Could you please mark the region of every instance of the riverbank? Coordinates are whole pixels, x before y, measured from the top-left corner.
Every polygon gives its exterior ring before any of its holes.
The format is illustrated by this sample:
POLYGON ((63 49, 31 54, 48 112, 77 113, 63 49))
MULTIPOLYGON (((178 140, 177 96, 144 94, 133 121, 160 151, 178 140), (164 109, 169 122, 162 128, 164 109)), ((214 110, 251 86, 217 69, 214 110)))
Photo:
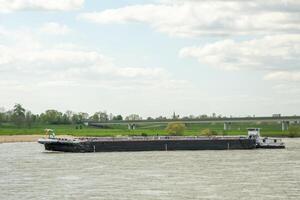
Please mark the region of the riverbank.
MULTIPOLYGON (((24 142, 37 142, 38 139, 45 136, 41 135, 1 135, 0 138, 0 143, 7 143, 24 142)), ((66 135, 61 135, 58 137, 71 138, 72 138, 72 136, 66 135)))
MULTIPOLYGON (((134 130, 128 130, 128 126, 118 126, 102 127, 102 128, 73 125, 35 125, 30 128, 22 127, 23 128, 18 128, 13 125, 8 125, 2 124, 0 127, 0 143, 7 142, 34 142, 45 135, 45 128, 53 129, 57 136, 76 137, 107 137, 130 136, 142 136, 164 135, 168 135, 164 124, 160 126, 157 125, 153 126, 139 126, 134 130)), ((193 124, 187 125, 183 135, 188 136, 198 136, 203 135, 202 131, 205 129, 209 129, 215 131, 219 135, 230 136, 247 135, 247 127, 257 127, 261 128, 261 136, 266 137, 292 137, 291 133, 288 131, 281 131, 281 127, 278 126, 278 124, 259 124, 261 125, 247 123, 237 127, 237 125, 232 125, 231 130, 224 131, 223 129, 224 127, 219 124, 193 124)), ((300 137, 300 133, 297 133, 292 136, 295 137, 300 137)))
MULTIPOLYGON (((27 142, 37 142, 39 138, 45 137, 45 135, 0 135, 0 144, 3 143, 10 143, 27 142)), ((56 137, 65 138, 74 138, 74 136, 68 135, 59 135, 56 137)), ((278 137, 281 138, 289 138, 287 137, 278 137)))
POLYGON ((33 142, 39 140, 37 139, 41 137, 41 135, 4 135, 0 136, 0 143, 4 143, 21 142, 33 142))

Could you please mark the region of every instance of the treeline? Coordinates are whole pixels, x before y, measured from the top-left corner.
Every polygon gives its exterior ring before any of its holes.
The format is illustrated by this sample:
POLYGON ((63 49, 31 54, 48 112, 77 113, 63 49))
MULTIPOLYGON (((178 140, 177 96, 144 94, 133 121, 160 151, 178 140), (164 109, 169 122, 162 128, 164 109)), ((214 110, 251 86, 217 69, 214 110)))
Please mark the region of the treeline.
POLYGON ((97 122, 109 121, 134 120, 143 120, 140 116, 136 114, 132 114, 128 116, 124 117, 121 115, 114 115, 111 113, 109 114, 105 111, 99 111, 90 116, 87 112, 76 112, 70 111, 62 112, 52 109, 46 110, 45 112, 38 114, 34 114, 29 110, 25 109, 21 104, 15 104, 13 108, 8 110, 6 112, 4 108, 0 108, 0 125, 4 123, 12 123, 19 127, 24 127, 22 126, 30 127, 34 124, 83 124, 84 122, 89 120, 97 122))
MULTIPOLYGON (((52 109, 46 110, 45 112, 38 114, 34 114, 29 110, 25 109, 21 104, 15 104, 13 108, 7 111, 3 108, 0 108, 0 125, 4 123, 14 123, 17 127, 21 127, 25 126, 30 128, 34 124, 81 124, 88 120, 96 122, 110 121, 135 120, 140 120, 144 119, 137 114, 132 114, 124 117, 121 115, 114 115, 111 113, 109 114, 105 111, 101 111, 95 112, 92 116, 85 112, 76 112, 70 111, 62 112, 52 109)), ((220 118, 221 116, 217 116, 214 112, 211 116, 205 115, 201 115, 196 117, 192 115, 184 117, 180 117, 174 113, 172 117, 166 118, 168 117, 160 116, 155 118, 149 117, 144 120, 155 120, 178 119, 192 119, 207 118, 211 117, 216 118, 220 118)))
MULTIPOLYGON (((123 117, 120 115, 116 115, 108 114, 104 111, 95 112, 92 116, 85 112, 76 112, 70 111, 62 112, 52 109, 47 110, 40 114, 34 114, 29 110, 23 108, 21 104, 15 104, 13 109, 5 111, 5 109, 0 109, 0 125, 4 123, 14 123, 18 127, 24 127, 22 126, 30 127, 34 124, 40 123, 41 124, 81 124, 88 120, 91 120, 99 122, 101 121, 118 120, 123 120, 123 117)), ((137 115, 131 115, 125 118, 129 120, 135 118, 132 120, 140 119, 137 115)))

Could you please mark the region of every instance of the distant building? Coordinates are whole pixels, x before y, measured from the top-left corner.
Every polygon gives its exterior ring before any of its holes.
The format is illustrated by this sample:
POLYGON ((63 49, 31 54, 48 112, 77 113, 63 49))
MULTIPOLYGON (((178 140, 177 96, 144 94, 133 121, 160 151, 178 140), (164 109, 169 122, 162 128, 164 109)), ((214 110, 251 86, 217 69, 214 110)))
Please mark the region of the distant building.
POLYGON ((172 119, 179 119, 179 115, 176 115, 174 111, 173 114, 172 119))

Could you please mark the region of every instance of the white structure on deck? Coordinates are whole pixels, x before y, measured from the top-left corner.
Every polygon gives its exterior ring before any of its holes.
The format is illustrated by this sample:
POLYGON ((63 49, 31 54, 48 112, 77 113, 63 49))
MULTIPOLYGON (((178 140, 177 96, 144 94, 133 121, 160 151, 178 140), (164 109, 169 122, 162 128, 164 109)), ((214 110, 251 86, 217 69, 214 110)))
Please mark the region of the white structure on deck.
POLYGON ((251 138, 255 138, 256 140, 257 147, 264 148, 274 148, 283 147, 284 149, 284 144, 281 139, 275 138, 261 137, 260 134, 260 128, 248 128, 248 137, 251 138))
POLYGON ((260 128, 250 128, 246 129, 248 130, 248 137, 251 138, 255 138, 257 143, 260 141, 260 128))
POLYGON ((248 136, 251 137, 249 136, 256 137, 260 137, 260 128, 250 128, 246 129, 248 130, 248 136))

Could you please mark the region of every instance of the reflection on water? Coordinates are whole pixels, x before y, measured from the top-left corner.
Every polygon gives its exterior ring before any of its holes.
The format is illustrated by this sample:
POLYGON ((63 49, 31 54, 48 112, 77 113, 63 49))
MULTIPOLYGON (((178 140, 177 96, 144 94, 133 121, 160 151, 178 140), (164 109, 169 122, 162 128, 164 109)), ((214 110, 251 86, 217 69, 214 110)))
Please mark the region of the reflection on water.
POLYGON ((42 145, 35 143, 20 143, 0 144, 0 199, 108 199, 141 199, 145 200, 150 199, 178 200, 187 199, 286 199, 300 199, 300 139, 285 139, 287 149, 269 150, 260 149, 256 150, 205 151, 146 152, 83 153, 65 153, 45 152, 42 145))

